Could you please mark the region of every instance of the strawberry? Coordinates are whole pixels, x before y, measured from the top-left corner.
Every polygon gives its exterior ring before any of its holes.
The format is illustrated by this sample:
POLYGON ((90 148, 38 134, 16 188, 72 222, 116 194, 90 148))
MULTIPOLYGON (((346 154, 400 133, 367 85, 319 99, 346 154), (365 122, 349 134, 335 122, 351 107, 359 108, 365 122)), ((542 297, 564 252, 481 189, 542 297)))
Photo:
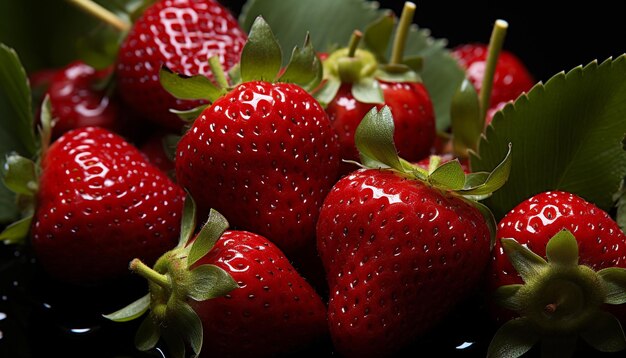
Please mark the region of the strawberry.
POLYGON ((543 351, 552 352, 565 357, 572 355, 579 335, 592 346, 602 351, 617 351, 626 348, 626 340, 617 319, 626 322, 626 311, 623 306, 613 310, 617 318, 601 310, 605 304, 626 304, 626 265, 623 248, 626 244, 626 236, 607 213, 576 195, 561 191, 540 193, 522 202, 509 212, 499 223, 496 243, 488 274, 490 290, 495 290, 495 299, 506 308, 517 312, 520 317, 505 323, 493 339, 490 349, 493 357, 517 357, 531 348, 536 342, 541 341, 543 351), (513 356, 503 350, 517 352, 513 356))
MULTIPOLYGON (((150 293, 126 308, 105 317, 119 321, 137 317, 149 309, 149 313, 137 334, 136 343, 139 350, 147 350, 155 347, 160 336, 164 338, 172 357, 184 357, 185 343, 189 343, 195 354, 204 357, 268 357, 302 348, 324 335, 326 331, 325 308, 320 298, 304 279, 296 272, 282 252, 266 238, 246 231, 225 231, 228 224, 223 216, 212 210, 207 222, 189 246, 188 243, 195 225, 189 218, 194 216, 194 207, 189 206, 183 219, 183 235, 177 248, 164 254, 151 269, 138 260, 132 260, 131 269, 149 280, 150 293)), ((189 196, 187 202, 193 202, 189 196)))
POLYGON ((60 280, 76 284, 94 283, 119 277, 127 273, 128 262, 135 257, 140 257, 151 263, 168 249, 175 246, 183 199, 183 191, 154 166, 148 164, 140 152, 120 137, 102 128, 86 127, 67 132, 43 152, 39 167, 32 161, 14 154, 7 159, 8 168, 4 178, 10 188, 17 192, 20 202, 30 204, 23 210, 30 215, 10 226, 2 234, 2 238, 16 240, 27 235, 30 229, 32 247, 41 266, 52 276, 60 280))
MULTIPOLYGON (((397 31, 391 58, 388 64, 378 64, 386 57, 383 53, 387 46, 375 45, 379 51, 375 54, 364 49, 357 49, 361 34, 357 30, 354 34, 349 47, 335 51, 324 60, 325 77, 326 81, 324 85, 317 93, 317 99, 326 104, 326 110, 333 126, 340 138, 342 159, 359 160, 354 141, 354 133, 362 118, 374 107, 379 109, 386 105, 391 109, 395 122, 395 126, 400 129, 395 134, 394 140, 401 156, 411 161, 417 161, 429 155, 436 136, 434 109, 428 92, 413 68, 403 63, 404 42, 397 39, 405 39, 415 10, 415 5, 407 2, 397 31)), ((373 37, 390 39, 394 19, 390 15, 382 18, 365 33, 365 39, 370 47, 375 47, 368 38, 373 37), (386 36, 380 34, 383 28, 389 30, 386 36), (379 25, 384 21, 388 26, 379 25)), ((342 172, 347 172, 353 168, 344 164, 342 172)))
POLYGON ((74 61, 56 72, 49 83, 47 92, 52 108, 52 115, 55 119, 52 136, 56 139, 62 134, 72 129, 90 126, 96 126, 118 131, 121 127, 118 119, 120 110, 116 100, 103 89, 98 89, 97 86, 102 84, 111 75, 112 69, 97 70, 81 61, 74 61))
POLYGON ((208 58, 216 55, 222 66, 229 70, 238 61, 246 36, 228 10, 214 0, 160 0, 147 8, 135 22, 120 48, 115 69, 119 92, 128 105, 144 117, 170 129, 181 129, 183 122, 168 110, 173 109, 185 110, 198 106, 198 101, 180 101, 168 94, 159 83, 158 72, 163 64, 175 72, 190 76, 199 74, 210 76, 208 58))
MULTIPOLYGON (((224 95, 214 100, 212 105, 204 110, 178 143, 175 163, 178 182, 187 189, 197 201, 202 215, 211 207, 223 213, 235 227, 256 232, 270 239, 284 251, 291 254, 308 246, 313 249, 315 234, 315 223, 324 198, 337 178, 339 165, 338 144, 327 115, 314 98, 298 85, 292 83, 260 81, 253 80, 260 73, 260 78, 273 79, 280 68, 281 60, 280 50, 267 24, 260 17, 254 24, 242 56, 241 75, 243 82, 224 95), (259 65, 257 50, 273 47, 273 58, 267 58, 259 65)), ((319 82, 321 67, 308 40, 304 48, 295 52, 293 65, 289 65, 279 81, 295 77, 304 78, 305 87, 314 88, 319 82), (293 75, 303 63, 310 63, 300 76, 293 75)), ((170 73, 168 78, 180 79, 170 73)))
POLYGON ((332 339, 338 352, 346 356, 387 356, 407 346, 412 340, 432 327, 474 288, 488 262, 492 232, 495 223, 485 207, 462 196, 486 196, 505 182, 510 168, 508 157, 487 179, 486 173, 465 175, 458 161, 447 162, 429 173, 399 158, 393 144, 393 120, 389 108, 385 107, 379 113, 373 110, 363 119, 356 132, 356 144, 366 167, 340 179, 325 199, 317 226, 317 240, 318 250, 326 271, 330 294, 328 317, 332 339))

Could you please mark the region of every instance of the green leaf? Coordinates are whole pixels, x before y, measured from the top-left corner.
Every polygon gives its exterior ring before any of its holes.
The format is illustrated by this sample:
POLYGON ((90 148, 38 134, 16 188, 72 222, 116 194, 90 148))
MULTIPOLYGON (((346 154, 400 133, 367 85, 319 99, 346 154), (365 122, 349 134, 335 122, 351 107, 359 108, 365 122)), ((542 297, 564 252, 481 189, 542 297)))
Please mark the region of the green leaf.
POLYGON ((423 70, 424 64, 424 60, 422 56, 416 55, 415 56, 405 57, 403 60, 403 65, 407 66, 411 70, 417 73, 419 73, 423 70))
POLYGON ((626 349, 626 339, 620 323, 614 316, 606 312, 600 311, 590 319, 586 330, 581 333, 582 338, 594 348, 602 352, 617 352, 626 349))
POLYGON ((8 109, 0 112, 0 120, 1 125, 0 130, 14 137, 9 143, 14 143, 16 139, 20 145, 15 148, 8 148, 3 146, 3 150, 0 154, 4 155, 7 150, 14 150, 18 151, 23 148, 24 152, 19 152, 31 158, 36 154, 37 147, 33 125, 34 121, 32 112, 31 95, 30 89, 26 72, 22 66, 19 58, 16 52, 12 49, 0 43, 0 96, 6 98, 8 104, 12 110, 10 114, 8 109))
POLYGON ((502 238, 501 241, 505 254, 515 269, 525 282, 527 282, 537 275, 547 266, 547 262, 541 257, 531 251, 527 248, 519 244, 515 239, 507 238, 502 238))
POLYGON ((237 283, 228 272, 214 265, 202 265, 190 271, 190 276, 189 297, 197 301, 202 301, 223 296, 235 289, 239 287, 237 283))
POLYGON ((325 106, 332 101, 337 93, 341 85, 341 81, 337 79, 330 78, 323 83, 320 89, 317 90, 314 94, 315 99, 321 104, 325 106))
POLYGON ((11 153, 6 159, 3 170, 3 180, 6 187, 16 193, 31 196, 37 192, 38 188, 38 179, 36 165, 32 160, 21 156, 15 153, 11 153))
POLYGON ((215 210, 211 208, 207 222, 203 226, 192 244, 187 261, 187 266, 190 267, 196 262, 207 254, 213 247, 217 241, 228 227, 228 223, 225 217, 215 210))
MULTIPOLYGON (((247 82, 256 80, 260 80, 272 82, 276 76, 281 67, 282 59, 282 54, 281 49, 270 27, 260 15, 255 20, 250 29, 248 40, 245 45, 242 51, 240 65, 241 78, 243 82, 247 82)), ((304 33, 301 38, 307 36, 304 33)), ((297 47, 292 45, 290 48, 297 47)))
POLYGON ((196 211, 196 205, 194 200, 192 196, 187 192, 185 199, 182 217, 181 225, 181 229, 179 241, 177 247, 186 247, 193 235, 195 231, 197 222, 196 211))
MULTIPOLYGON (((149 309, 150 305, 150 294, 146 294, 146 295, 133 302, 127 306, 117 311, 110 314, 103 315, 103 317, 116 322, 125 322, 136 319, 145 313, 149 309)), ((151 320, 148 316, 147 318, 151 320)))
POLYGON ((618 225, 625 234, 626 232, 626 187, 623 179, 619 190, 613 197, 615 202, 616 210, 615 219, 618 225))
POLYGON ((182 336, 184 340, 188 341, 196 356, 200 353, 203 342, 203 329, 201 320, 193 309, 186 303, 181 301, 174 309, 175 311, 170 316, 172 325, 171 330, 182 336))
POLYGON ((38 131, 40 142, 40 149, 41 153, 40 156, 42 156, 46 153, 51 142, 53 124, 52 111, 49 95, 46 95, 43 100, 41 105, 40 112, 40 122, 38 127, 38 131))
POLYGON ((308 32, 302 49, 294 47, 291 58, 284 73, 279 80, 283 82, 293 83, 298 85, 307 91, 311 91, 317 87, 321 81, 323 74, 323 69, 322 64, 315 52, 311 43, 308 32))
POLYGON ((5 244, 19 244, 24 243, 26 238, 30 232, 31 224, 33 217, 31 214, 19 220, 14 222, 6 227, 0 234, 0 241, 4 241, 5 244))
POLYGON ((455 160, 449 161, 436 168, 428 177, 428 181, 434 185, 443 187, 449 190, 459 190, 463 188, 465 183, 465 174, 459 161, 456 158, 455 160))
POLYGON ((385 11, 384 14, 367 26, 363 34, 363 42, 370 51, 376 55, 378 61, 382 63, 388 63, 387 55, 387 51, 389 48, 391 38, 395 25, 395 16, 392 11, 385 11))
POLYGON ((383 94, 378 81, 372 78, 363 78, 357 82, 352 84, 351 92, 355 99, 360 102, 365 103, 370 103, 375 104, 380 103, 384 103, 383 94))
POLYGON ((213 102, 223 94, 221 89, 217 87, 206 77, 202 75, 187 76, 182 74, 176 74, 166 67, 162 67, 159 71, 159 76, 160 82, 164 89, 176 98, 190 100, 197 99, 206 100, 213 102))
POLYGON ((603 279, 607 292, 605 303, 617 305, 626 303, 626 269, 615 267, 603 269, 598 272, 598 274, 603 279))
POLYGON ((562 190, 576 194, 595 204, 607 212, 612 206, 612 194, 618 190, 621 181, 626 174, 626 153, 622 148, 621 141, 626 131, 626 54, 614 60, 610 59, 600 64, 595 61, 584 67, 577 67, 566 74, 560 73, 553 77, 544 85, 536 85, 527 95, 519 97, 513 105, 508 105, 496 115, 479 144, 478 153, 470 159, 472 171, 481 171, 492 167, 499 161, 501 148, 509 142, 517 148, 512 155, 513 165, 508 183, 487 201, 487 205, 493 210, 496 217, 500 218, 520 202, 536 193, 551 190, 562 190))
POLYGON ((546 256, 549 262, 564 265, 578 265, 579 253, 577 240, 571 232, 565 229, 559 232, 548 241, 546 248, 546 256))
POLYGON ((183 110, 169 109, 170 112, 175 114, 176 115, 182 120, 186 122, 192 122, 199 117, 202 113, 209 105, 203 105, 187 110, 183 110))
POLYGON ((355 132, 355 145, 359 152, 362 164, 371 168, 392 168, 402 172, 404 169, 396 150, 393 138, 394 130, 394 123, 389 107, 385 106, 378 112, 376 108, 372 108, 362 120, 355 132))
POLYGON ((483 129, 484 124, 480 117, 480 107, 478 95, 474 87, 469 80, 465 79, 453 97, 451 105, 451 125, 453 136, 453 145, 455 153, 465 154, 468 149, 476 151, 478 142, 483 129))
POLYGON ((513 285, 499 286, 494 293, 494 301, 497 302, 500 306, 513 311, 519 311, 523 308, 522 303, 516 296, 519 290, 524 285, 520 284, 511 284, 513 285))
POLYGON ((153 317, 149 315, 144 318, 144 319, 138 329, 135 336, 134 342, 137 349, 141 351, 146 351, 151 349, 155 347, 160 337, 161 333, 158 325, 154 321, 153 317))
MULTIPOLYGON (((295 1, 273 0, 249 0, 243 8, 239 21, 244 30, 249 29, 257 15, 262 15, 272 28, 283 48, 292 48, 298 44, 307 32, 311 33, 314 48, 320 51, 328 51, 338 47, 343 47, 355 29, 363 31, 375 21, 389 15, 389 10, 380 10, 377 2, 362 0, 301 0, 295 1)), ((424 57, 424 67, 420 74, 433 102, 439 131, 445 131, 450 126, 450 106, 452 97, 466 75, 446 48, 446 41, 433 39, 428 30, 411 27, 405 47, 405 58, 419 56, 424 57)), ((283 64, 289 59, 284 55, 283 64)), ((392 46, 387 46, 388 54, 392 46)))
POLYGON ((511 143, 508 143, 508 150, 505 156, 490 173, 483 184, 472 187, 466 187, 459 192, 463 195, 489 195, 501 189, 505 184, 509 180, 512 166, 512 147, 511 143))
POLYGON ((535 331, 526 318, 519 318, 507 322, 497 331, 489 346, 487 354, 487 358, 512 358, 519 357, 530 350, 539 340, 539 336, 535 331))

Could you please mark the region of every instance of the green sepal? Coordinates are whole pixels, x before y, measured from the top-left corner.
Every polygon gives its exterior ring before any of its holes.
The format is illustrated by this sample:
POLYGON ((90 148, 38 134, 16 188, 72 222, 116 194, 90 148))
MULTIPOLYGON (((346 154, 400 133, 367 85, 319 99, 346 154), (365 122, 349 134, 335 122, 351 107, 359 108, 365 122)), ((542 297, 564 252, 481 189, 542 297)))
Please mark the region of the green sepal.
POLYGON ((470 81, 465 78, 452 98, 452 102, 450 111, 454 154, 467 156, 467 149, 476 151, 479 139, 483 130, 484 122, 480 117, 480 105, 478 95, 474 87, 470 81))
POLYGON ((48 149, 51 142, 52 135, 52 131, 54 124, 52 116, 52 109, 50 100, 48 95, 46 95, 43 100, 40 109, 40 122, 38 127, 38 131, 40 143, 40 158, 44 156, 48 149))
POLYGON ((168 357, 177 358, 186 358, 186 345, 181 332, 171 329, 166 329, 162 331, 162 336, 166 344, 169 353, 168 357))
POLYGON ((487 176, 482 184, 475 185, 471 187, 465 187, 458 192, 462 195, 489 195, 502 187, 507 182, 511 170, 512 162, 511 158, 512 146, 509 142, 507 153, 503 160, 499 163, 493 171, 487 176))
POLYGON ((495 217, 490 209, 484 204, 477 201, 478 198, 468 198, 464 198, 471 201, 470 205, 474 206, 480 212, 484 219, 489 231, 490 235, 490 249, 492 249, 495 245, 497 227, 497 223, 495 217))
POLYGON ((391 168, 403 172, 404 168, 399 157, 393 140, 394 128, 393 118, 389 107, 385 106, 379 112, 375 107, 371 109, 363 119, 357 128, 355 134, 355 143, 360 155, 361 163, 367 167, 372 168, 391 168))
POLYGON ((113 65, 116 61, 121 41, 124 36, 119 30, 107 24, 100 23, 85 35, 80 37, 76 41, 76 49, 78 58, 88 65, 98 70, 106 68, 113 65))
POLYGON ((521 310, 523 306, 517 296, 517 294, 523 286, 522 284, 512 284, 498 287, 494 293, 493 296, 494 301, 498 303, 498 305, 502 307, 513 311, 517 311, 521 310))
POLYGON ((581 333, 581 337, 594 348, 602 352, 616 352, 626 349, 626 339, 620 323, 613 315, 607 312, 600 311, 590 320, 588 328, 581 333))
POLYGON ((578 264, 579 253, 577 240, 571 232, 567 230, 562 230, 549 240, 546 246, 546 256, 549 262, 557 264, 573 266, 578 264))
POLYGON ((409 66, 402 64, 396 64, 392 65, 381 65, 379 70, 375 74, 376 79, 377 79, 389 82, 406 82, 421 83, 422 80, 418 73, 412 70, 409 66))
POLYGON ((572 334, 568 334, 564 335, 553 335, 543 338, 540 345, 542 358, 558 358, 571 357, 576 350, 577 336, 572 334))
POLYGON ((203 343, 203 329, 201 320, 195 311, 186 303, 181 301, 174 307, 175 313, 169 316, 169 322, 172 328, 167 331, 175 332, 181 335, 188 342, 196 356, 200 353, 203 343))
POLYGON ((144 319, 138 329, 135 335, 134 342, 136 348, 141 351, 147 351, 154 348, 158 342, 161 335, 159 327, 155 322, 153 317, 149 313, 144 319))
POLYGON ((598 275, 602 278, 607 292, 605 303, 610 304, 617 305, 626 303, 626 269, 615 267, 607 268, 598 271, 598 275))
POLYGON ((146 295, 131 303, 125 307, 119 310, 109 314, 104 314, 103 317, 116 322, 125 322, 133 320, 141 316, 146 312, 147 312, 150 306, 150 294, 146 294, 146 295))
POLYGON ((449 161, 439 166, 430 173, 427 181, 436 186, 455 191, 463 189, 465 182, 465 174, 461 165, 457 158, 456 160, 449 161))
POLYGON ((368 49, 374 54, 379 62, 384 63, 388 62, 386 53, 388 49, 395 24, 393 11, 385 11, 378 19, 367 26, 363 34, 363 42, 368 49))
POLYGON ((232 66, 230 70, 228 70, 228 75, 231 83, 234 84, 238 84, 242 82, 240 68, 240 64, 238 63, 232 66))
POLYGON ((524 281, 524 282, 528 282, 538 275, 539 275, 542 270, 546 268, 548 264, 544 259, 527 248, 518 243, 515 239, 509 238, 502 238, 501 241, 504 251, 513 266, 524 281))
POLYGON ((167 157, 170 161, 174 162, 176 157, 176 153, 177 145, 181 138, 181 136, 179 135, 172 134, 168 134, 163 137, 162 141, 163 149, 167 157))
POLYGON ((11 153, 7 157, 4 164, 3 173, 3 178, 5 186, 17 194, 31 196, 35 195, 38 189, 38 183, 37 166, 32 160, 21 156, 15 153, 11 153))
POLYGON ((285 71, 279 79, 279 81, 292 83, 296 84, 307 91, 313 91, 320 83, 323 76, 323 66, 311 43, 309 34, 307 33, 302 49, 294 47, 290 60, 285 71))
POLYGON ((280 69, 282 61, 282 53, 279 45, 270 27, 260 15, 255 20, 251 28, 248 39, 242 51, 240 65, 241 81, 248 82, 257 80, 273 82, 280 69))
POLYGON ((187 110, 185 110, 169 109, 170 112, 176 115, 183 121, 189 123, 191 123, 196 120, 209 105, 200 105, 200 106, 187 110))
POLYGON ((325 106, 332 101, 335 97, 341 85, 341 80, 331 77, 324 81, 320 87, 314 94, 315 99, 323 106, 325 106))
MULTIPOLYGON (((621 228, 622 232, 626 233, 626 189, 625 182, 623 179, 620 184, 620 188, 618 192, 613 195, 613 200, 615 203, 616 212, 615 215, 615 220, 620 228, 621 228)), ((622 141, 623 150, 626 150, 626 135, 622 141)))
POLYGON ((359 81, 352 84, 351 92, 354 98, 358 101, 364 103, 380 104, 384 103, 383 93, 381 88, 379 82, 373 78, 369 77, 363 77, 359 81))
POLYGON ((224 94, 224 90, 220 89, 215 85, 206 77, 202 75, 187 76, 182 74, 175 73, 168 68, 164 66, 159 70, 159 79, 162 86, 165 90, 178 99, 191 100, 206 100, 213 102, 224 94))
POLYGON ((424 60, 423 56, 412 56, 408 57, 405 57, 402 64, 407 66, 410 70, 416 72, 414 73, 418 73, 422 71, 424 64, 424 60))
POLYGON ((187 266, 190 267, 209 252, 213 247, 217 241, 228 227, 228 222, 224 216, 212 208, 210 211, 208 220, 203 226, 191 246, 187 260, 187 266))
POLYGON ((192 196, 187 192, 185 199, 184 204, 181 222, 180 238, 177 247, 182 248, 187 246, 193 235, 197 224, 196 211, 196 205, 194 200, 192 196))
POLYGON ((487 358, 514 358, 519 357, 527 352, 539 341, 540 337, 535 331, 531 323, 525 318, 519 318, 507 322, 498 330, 490 343, 487 354, 487 358))
POLYGON ((206 264, 194 268, 190 273, 189 297, 197 301, 202 301, 223 296, 235 289, 239 287, 237 283, 232 277, 231 275, 221 268, 214 265, 206 264))
POLYGON ((31 225, 33 218, 32 214, 12 223, 5 228, 0 234, 0 241, 2 241, 6 244, 19 244, 24 243, 26 238, 30 231, 31 225))

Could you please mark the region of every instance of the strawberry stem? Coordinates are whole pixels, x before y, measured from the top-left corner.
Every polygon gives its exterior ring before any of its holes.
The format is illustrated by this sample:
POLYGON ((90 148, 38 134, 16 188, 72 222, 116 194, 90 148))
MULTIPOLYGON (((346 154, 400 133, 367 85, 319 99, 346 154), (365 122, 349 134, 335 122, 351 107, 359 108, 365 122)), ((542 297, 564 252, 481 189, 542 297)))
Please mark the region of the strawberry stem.
POLYGON ((101 20, 110 25, 123 32, 130 30, 131 24, 124 20, 119 17, 107 9, 96 3, 90 0, 67 0, 68 2, 82 10, 87 13, 101 20))
POLYGON ((404 56, 404 52, 406 41, 410 26, 412 23, 416 7, 415 3, 409 2, 405 2, 403 10, 400 18, 393 45, 392 50, 391 58, 389 64, 394 65, 401 64, 404 56))
POLYGON ((169 279, 166 275, 159 273, 146 265, 139 259, 135 258, 131 262, 129 266, 130 270, 138 274, 148 280, 166 289, 171 289, 172 285, 169 279))
POLYGON ((362 32, 358 30, 354 30, 351 36, 350 41, 348 47, 348 52, 347 56, 351 58, 353 58, 354 57, 358 46, 363 36, 362 32))
POLYGON ((498 57, 501 51, 508 26, 506 21, 500 19, 495 21, 488 48, 488 52, 481 89, 479 94, 480 104, 480 118, 484 124, 487 111, 490 105, 490 100, 498 57))
POLYGON ((211 70, 218 85, 222 88, 228 88, 229 84, 227 79, 223 68, 217 56, 211 56, 209 59, 209 63, 211 70))

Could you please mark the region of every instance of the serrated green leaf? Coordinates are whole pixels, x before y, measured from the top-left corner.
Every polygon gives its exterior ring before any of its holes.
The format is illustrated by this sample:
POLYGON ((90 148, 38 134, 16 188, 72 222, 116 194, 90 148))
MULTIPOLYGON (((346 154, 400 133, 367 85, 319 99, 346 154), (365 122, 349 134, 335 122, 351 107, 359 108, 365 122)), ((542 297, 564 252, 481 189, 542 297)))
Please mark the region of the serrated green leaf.
POLYGON ((525 96, 519 97, 513 105, 509 105, 496 115, 479 144, 478 153, 470 159, 472 171, 480 171, 494 166, 502 155, 498 153, 509 141, 517 148, 512 155, 513 164, 509 181, 486 202, 498 219, 520 202, 536 193, 551 190, 562 190, 576 194, 608 211, 612 205, 612 194, 618 190, 620 182, 626 174, 626 153, 622 149, 621 141, 626 130, 626 54, 614 60, 609 59, 601 64, 594 62, 584 67, 578 67, 566 74, 562 73, 553 77, 544 85, 538 84, 525 96))
POLYGON ((590 318, 589 323, 586 330, 581 333, 582 338, 594 348, 602 352, 617 352, 626 349, 626 339, 620 323, 615 316, 606 312, 599 311, 594 317, 590 318))
POLYGON ((459 161, 456 158, 455 160, 449 161, 437 167, 428 177, 428 181, 437 186, 443 187, 449 190, 458 190, 462 189, 465 183, 465 174, 459 161))
POLYGON ((237 283, 228 272, 214 265, 202 265, 191 270, 190 275, 189 297, 197 301, 202 301, 226 295, 231 291, 239 287, 237 283))
POLYGON ((367 26, 363 34, 363 42, 367 48, 375 54, 379 62, 384 63, 388 63, 387 54, 387 50, 389 49, 391 37, 395 26, 395 16, 392 11, 384 11, 384 14, 367 26))
POLYGON ((544 259, 520 244, 515 239, 507 238, 502 238, 501 240, 502 246, 507 257, 513 266, 524 281, 527 282, 538 275, 548 264, 544 259))
MULTIPOLYGON (((378 2, 362 0, 301 0, 295 1, 273 0, 249 0, 244 7, 239 20, 242 28, 249 30, 256 16, 263 15, 265 20, 269 23, 283 48, 292 48, 298 44, 307 32, 311 33, 314 47, 319 51, 327 51, 346 45, 346 41, 355 29, 363 31, 375 21, 390 13, 386 10, 380 10, 378 2)), ((405 57, 420 56, 424 58, 424 66, 420 75, 431 97, 435 111, 438 131, 444 131, 450 126, 450 105, 452 97, 462 81, 465 77, 465 73, 451 56, 446 47, 446 41, 431 38, 428 30, 411 27, 405 47, 405 57)), ((388 54, 392 46, 387 46, 388 54)), ((283 63, 288 60, 284 56, 283 63)))
POLYGON ((487 358, 512 358, 519 357, 530 350, 539 340, 539 336, 535 331, 526 318, 519 318, 507 322, 497 331, 489 346, 487 354, 487 358))
POLYGON ((294 47, 291 58, 284 73, 279 79, 282 82, 294 83, 306 90, 311 91, 317 87, 321 81, 323 74, 323 69, 321 61, 319 60, 311 43, 308 32, 302 49, 294 47))
POLYGON ((150 306, 150 294, 146 294, 146 295, 140 298, 123 308, 117 311, 110 314, 103 315, 103 317, 116 322, 125 322, 136 319, 142 315, 147 312, 150 306))
POLYGON ((512 166, 512 147, 511 143, 508 143, 508 150, 505 156, 490 173, 486 178, 484 183, 474 187, 465 187, 459 192, 463 195, 490 195, 503 187, 508 180, 509 179, 512 166))
POLYGON ((144 318, 135 335, 134 342, 137 349, 141 351, 147 351, 155 347, 160 337, 161 333, 158 325, 154 321, 153 317, 149 315, 144 318))
POLYGON ((190 267, 209 252, 213 247, 217 241, 228 227, 228 222, 225 217, 215 210, 211 208, 207 221, 203 226, 192 244, 187 261, 187 266, 190 267))
POLYGON ((397 152, 393 139, 394 129, 394 123, 389 107, 385 106, 379 112, 374 106, 362 120, 355 132, 355 145, 359 152, 362 164, 371 168, 392 168, 401 171, 405 171, 397 152))
POLYGON ((216 86, 206 77, 202 75, 188 76, 180 74, 176 74, 166 67, 162 67, 159 72, 159 76, 160 82, 164 89, 176 98, 189 100, 196 99, 204 99, 213 102, 223 94, 223 91, 216 86))
POLYGON ((603 279, 607 292, 605 303, 617 305, 626 303, 626 269, 622 268, 612 267, 610 268, 603 269, 598 272, 598 274, 603 279))
MULTIPOLYGON (((242 51, 240 65, 240 71, 242 82, 248 82, 256 80, 260 80, 272 82, 275 78, 281 67, 282 59, 282 51, 270 26, 261 16, 258 16, 250 28, 249 37, 242 51)), ((307 35, 304 33, 301 39, 307 35)), ((293 45, 291 48, 297 47, 293 45)))
POLYGON ((475 151, 477 149, 478 141, 483 130, 483 121, 480 117, 480 105, 478 95, 473 85, 467 79, 464 80, 452 99, 451 108, 451 124, 453 136, 453 147, 455 153, 465 155, 468 149, 475 151))
POLYGON ((38 191, 38 179, 36 165, 32 160, 13 153, 8 155, 4 164, 3 173, 3 181, 7 188, 18 194, 20 194, 32 196, 38 191))
POLYGON ((314 96, 319 103, 325 106, 334 98, 338 91, 341 85, 341 81, 336 79, 330 78, 323 83, 320 89, 317 90, 314 94, 314 96))
POLYGON ((494 301, 500 306, 513 311, 519 311, 523 308, 522 303, 516 296, 519 290, 524 285, 520 284, 514 284, 498 287, 494 293, 494 301))
POLYGON ((182 120, 187 123, 191 123, 196 120, 209 105, 203 105, 187 110, 183 110, 169 109, 170 112, 175 114, 176 115, 182 120))
POLYGON ((351 92, 354 98, 358 101, 364 103, 370 103, 375 104, 384 103, 383 94, 378 81, 372 78, 368 78, 366 77, 357 82, 353 83, 352 86, 351 92))
POLYGON ((564 265, 568 265, 572 266, 578 264, 579 255, 578 244, 577 240, 571 232, 567 230, 563 230, 559 232, 549 240, 546 246, 546 256, 549 262, 564 265))
POLYGON ((31 214, 25 217, 8 225, 0 234, 0 241, 2 241, 6 244, 20 244, 25 242, 25 240, 29 233, 33 217, 31 214))
POLYGON ((179 242, 177 247, 186 247, 193 235, 194 234, 197 222, 196 211, 196 205, 194 200, 192 196, 187 192, 185 199, 181 223, 181 228, 179 242))

